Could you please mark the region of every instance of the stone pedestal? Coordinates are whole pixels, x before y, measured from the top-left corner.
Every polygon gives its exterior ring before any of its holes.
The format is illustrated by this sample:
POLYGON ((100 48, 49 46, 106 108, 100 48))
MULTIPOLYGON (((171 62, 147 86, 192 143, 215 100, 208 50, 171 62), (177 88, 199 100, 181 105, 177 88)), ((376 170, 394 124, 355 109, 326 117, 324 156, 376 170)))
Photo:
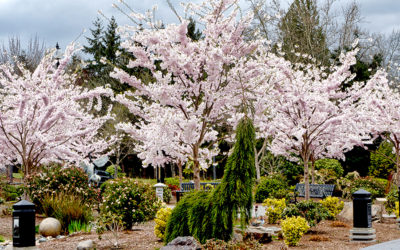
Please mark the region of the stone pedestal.
POLYGON ((354 228, 350 230, 350 241, 353 242, 361 243, 363 242, 368 243, 375 242, 376 240, 376 233, 375 235, 376 230, 372 228, 354 228))

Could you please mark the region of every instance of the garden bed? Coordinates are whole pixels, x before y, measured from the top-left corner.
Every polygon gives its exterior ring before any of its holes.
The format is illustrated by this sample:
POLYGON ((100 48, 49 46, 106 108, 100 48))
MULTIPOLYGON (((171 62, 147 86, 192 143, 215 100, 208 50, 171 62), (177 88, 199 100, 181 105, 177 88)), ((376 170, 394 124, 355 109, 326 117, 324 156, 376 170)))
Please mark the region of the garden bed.
MULTIPOLYGON (((396 224, 386 224, 374 222, 372 227, 376 230, 377 242, 368 244, 355 243, 349 242, 349 232, 353 222, 343 222, 348 227, 332 227, 332 221, 322 221, 315 227, 310 230, 302 239, 297 247, 292 247, 288 249, 359 249, 363 247, 400 238, 400 230, 398 230, 396 224)), ((154 233, 154 220, 146 223, 135 226, 133 231, 125 231, 120 234, 120 242, 124 249, 156 249, 162 247, 163 243, 158 240, 154 233)), ((102 236, 101 241, 96 233, 84 234, 76 234, 72 236, 61 239, 54 240, 42 243, 38 247, 41 249, 52 250, 75 249, 79 242, 90 239, 96 242, 97 249, 110 249, 113 244, 106 239, 112 235, 108 232, 102 236)), ((9 239, 11 238, 11 229, 12 223, 11 216, 4 216, 0 218, 0 234, 9 239)), ((285 245, 282 240, 274 240, 273 242, 262 245, 263 249, 279 249, 285 245)), ((37 224, 41 219, 37 218, 37 224)), ((275 225, 265 225, 268 226, 277 226, 275 225)))

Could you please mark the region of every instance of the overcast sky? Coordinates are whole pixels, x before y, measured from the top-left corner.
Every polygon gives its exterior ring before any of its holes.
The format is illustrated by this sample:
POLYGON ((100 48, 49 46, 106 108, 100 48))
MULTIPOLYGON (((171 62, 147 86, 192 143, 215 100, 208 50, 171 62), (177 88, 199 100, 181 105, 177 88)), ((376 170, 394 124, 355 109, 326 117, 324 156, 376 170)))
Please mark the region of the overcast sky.
MULTIPOLYGON (((84 36, 90 36, 89 28, 92 28, 92 23, 99 15, 97 10, 101 10, 106 16, 110 17, 114 15, 120 25, 128 23, 130 21, 117 10, 112 7, 112 3, 116 3, 116 0, 0 0, 0 43, 7 43, 9 36, 19 36, 24 44, 21 46, 25 47, 29 38, 37 34, 40 39, 44 40, 47 47, 54 47, 57 41, 62 48, 78 37, 85 28, 86 32, 78 40, 81 44, 86 42, 84 36)), ((382 32, 388 34, 394 29, 400 29, 400 0, 361 0, 361 11, 365 19, 362 27, 372 32, 382 32)), ((177 22, 176 18, 167 5, 165 0, 125 0, 126 3, 134 9, 142 13, 156 4, 158 5, 157 17, 165 22, 177 22)), ((350 2, 350 0, 340 0, 337 7, 341 4, 350 2)), ((171 0, 171 2, 177 5, 182 0, 171 0)), ((292 2, 288 0, 283 0, 283 2, 292 2)), ((103 23, 107 24, 106 19, 103 23)))

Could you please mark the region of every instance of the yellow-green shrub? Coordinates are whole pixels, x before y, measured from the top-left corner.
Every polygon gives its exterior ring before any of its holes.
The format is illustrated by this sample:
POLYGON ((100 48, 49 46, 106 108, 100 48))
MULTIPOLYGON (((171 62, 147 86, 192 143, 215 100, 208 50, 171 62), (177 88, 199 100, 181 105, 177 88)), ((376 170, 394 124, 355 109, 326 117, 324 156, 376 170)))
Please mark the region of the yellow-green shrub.
POLYGON ((284 220, 281 222, 282 230, 283 235, 285 244, 289 246, 296 246, 300 240, 304 233, 306 233, 310 227, 309 226, 307 222, 303 217, 298 216, 296 217, 288 217, 284 220))
POLYGON ((321 201, 320 201, 324 208, 325 207, 329 212, 329 214, 331 219, 335 219, 337 215, 341 212, 344 206, 344 202, 339 200, 339 198, 335 197, 328 196, 328 197, 321 201))
POLYGON ((398 219, 399 216, 399 202, 395 202, 395 214, 398 219))
POLYGON ((285 198, 279 199, 268 198, 264 201, 263 205, 266 206, 266 216, 268 217, 268 221, 270 224, 274 224, 280 219, 283 212, 286 207, 286 205, 285 198))
POLYGON ((172 212, 172 209, 170 208, 162 208, 157 212, 155 220, 156 226, 155 224, 154 232, 157 237, 163 240, 164 240, 164 235, 166 227, 167 222, 172 212))

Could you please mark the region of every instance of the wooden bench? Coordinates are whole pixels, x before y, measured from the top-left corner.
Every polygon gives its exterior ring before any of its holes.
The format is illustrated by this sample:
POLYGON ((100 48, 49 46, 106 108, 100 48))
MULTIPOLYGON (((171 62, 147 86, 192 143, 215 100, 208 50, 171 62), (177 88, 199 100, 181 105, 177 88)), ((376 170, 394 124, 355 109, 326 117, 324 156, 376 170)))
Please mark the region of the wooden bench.
MULTIPOLYGON (((322 199, 333 195, 333 193, 335 186, 334 184, 310 184, 309 193, 310 191, 310 198, 320 198, 322 199)), ((297 202, 297 197, 305 197, 305 184, 301 184, 299 182, 296 186, 294 193, 295 203, 297 202)))
MULTIPOLYGON (((179 202, 181 194, 182 196, 183 194, 194 190, 194 183, 190 182, 187 183, 181 183, 180 190, 177 190, 176 192, 176 196, 177 202, 179 202)), ((200 185, 201 190, 204 190, 207 191, 211 189, 206 185, 210 184, 215 188, 221 183, 219 182, 201 182, 200 185)))

